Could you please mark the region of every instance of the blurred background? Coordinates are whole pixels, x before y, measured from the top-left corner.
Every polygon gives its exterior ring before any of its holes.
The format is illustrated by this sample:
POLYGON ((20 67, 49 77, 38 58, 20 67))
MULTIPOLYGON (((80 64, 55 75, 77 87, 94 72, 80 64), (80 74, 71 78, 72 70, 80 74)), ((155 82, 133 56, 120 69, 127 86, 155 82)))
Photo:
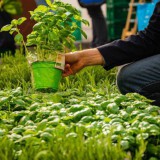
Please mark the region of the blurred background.
MULTIPOLYGON (((69 3, 76 7, 81 13, 82 17, 89 21, 90 25, 90 26, 81 25, 83 26, 82 27, 87 34, 87 37, 89 38, 86 39, 82 37, 83 42, 87 42, 89 43, 92 39, 92 27, 91 18, 90 18, 86 9, 81 7, 78 2, 78 0, 63 0, 63 2, 69 3)), ((102 4, 102 9, 103 13, 105 16, 106 18, 106 4, 104 4, 103 6, 102 4)))
MULTIPOLYGON (((143 30, 148 24, 149 19, 153 12, 153 11, 155 4, 160 0, 106 0, 105 4, 101 5, 102 12, 105 18, 105 20, 107 27, 107 33, 105 33, 107 38, 107 42, 109 42, 113 41, 117 39, 124 39, 129 36, 137 33, 137 31, 143 30)), ((27 17, 28 20, 21 25, 20 27, 21 31, 25 38, 29 33, 30 33, 34 24, 34 22, 29 19, 30 16, 29 11, 34 10, 37 6, 39 4, 44 3, 44 0, 1 0, 0 3, 0 14, 1 12, 0 21, 0 28, 4 25, 8 24, 11 19, 10 18, 16 18, 23 17, 21 16, 27 17), (7 13, 10 17, 7 22, 3 15, 4 14, 3 12, 7 13)), ((91 46, 89 45, 93 39, 93 35, 92 31, 93 29, 91 17, 89 15, 86 8, 83 8, 79 5, 78 0, 61 0, 64 2, 72 4, 75 7, 80 11, 81 15, 84 19, 88 20, 90 24, 91 25, 87 26, 80 24, 79 25, 86 33, 88 38, 86 39, 81 36, 80 32, 75 32, 74 35, 76 38, 76 42, 77 44, 82 43, 86 48, 91 46)), ((8 45, 6 40, 10 38, 2 38, 7 36, 1 35, 5 33, 0 33, 1 34, 0 45, 0 50, 2 50, 6 47, 7 49, 8 45)), ((14 46, 10 47, 14 49, 14 46)), ((12 43, 13 39, 10 43, 12 43)))

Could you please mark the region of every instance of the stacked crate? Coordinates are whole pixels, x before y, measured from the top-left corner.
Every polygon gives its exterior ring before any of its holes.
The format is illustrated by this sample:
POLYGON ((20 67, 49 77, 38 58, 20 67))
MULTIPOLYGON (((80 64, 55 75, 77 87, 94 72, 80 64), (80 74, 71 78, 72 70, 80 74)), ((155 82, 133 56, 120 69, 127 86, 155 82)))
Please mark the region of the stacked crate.
POLYGON ((159 1, 160 1, 160 0, 154 0, 150 1, 145 1, 150 3, 146 3, 142 5, 143 4, 139 4, 137 7, 137 13, 138 27, 138 31, 142 30, 147 27, 148 23, 149 25, 149 20, 152 15, 155 8, 156 3, 159 1))
POLYGON ((128 12, 128 9, 130 0, 107 0, 107 14, 106 12, 107 18, 108 34, 108 39, 109 41, 113 41, 113 40, 121 38, 122 31, 125 25, 128 12))
POLYGON ((72 35, 76 38, 74 39, 79 42, 82 41, 82 37, 80 29, 81 29, 81 22, 77 21, 74 19, 73 18, 73 22, 76 23, 76 24, 79 28, 74 31, 72 35))
POLYGON ((149 20, 153 13, 156 3, 145 3, 147 4, 139 5, 137 7, 137 12, 138 26, 138 31, 143 30, 146 28, 149 23, 149 20))
POLYGON ((136 34, 137 32, 137 8, 140 4, 144 4, 151 1, 152 0, 131 0, 129 6, 128 13, 125 26, 122 33, 121 39, 124 39, 131 35, 136 34))

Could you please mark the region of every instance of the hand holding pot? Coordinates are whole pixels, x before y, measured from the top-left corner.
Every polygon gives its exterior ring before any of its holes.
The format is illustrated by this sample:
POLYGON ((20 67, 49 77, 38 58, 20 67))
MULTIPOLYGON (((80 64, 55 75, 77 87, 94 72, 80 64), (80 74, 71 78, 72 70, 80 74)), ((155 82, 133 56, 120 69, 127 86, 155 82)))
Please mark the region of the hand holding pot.
POLYGON ((63 77, 69 76, 70 75, 75 74, 82 69, 87 66, 96 65, 102 65, 104 64, 104 60, 101 54, 98 50, 99 49, 93 48, 95 49, 89 49, 75 52, 67 53, 65 56, 65 68, 63 73, 63 77))

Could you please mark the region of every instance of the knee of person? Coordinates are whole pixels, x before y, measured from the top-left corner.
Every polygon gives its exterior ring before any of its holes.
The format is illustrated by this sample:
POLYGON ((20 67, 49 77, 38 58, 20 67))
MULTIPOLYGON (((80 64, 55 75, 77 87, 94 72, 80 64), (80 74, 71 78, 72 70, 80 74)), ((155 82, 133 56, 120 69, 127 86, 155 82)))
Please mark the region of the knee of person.
POLYGON ((129 75, 127 71, 126 70, 122 68, 118 73, 117 76, 117 86, 119 90, 122 94, 124 94, 128 93, 133 92, 132 89, 133 91, 132 86, 131 84, 128 84, 128 79, 129 75))
POLYGON ((117 75, 116 83, 119 90, 122 94, 125 94, 124 89, 124 84, 125 86, 123 74, 122 75, 120 70, 119 73, 117 75))

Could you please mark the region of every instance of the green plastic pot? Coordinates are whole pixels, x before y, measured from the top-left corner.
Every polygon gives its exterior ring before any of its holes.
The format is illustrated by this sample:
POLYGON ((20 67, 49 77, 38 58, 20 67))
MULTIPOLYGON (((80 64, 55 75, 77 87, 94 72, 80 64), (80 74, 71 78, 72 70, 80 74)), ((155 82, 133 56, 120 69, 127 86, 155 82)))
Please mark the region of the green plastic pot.
POLYGON ((56 92, 58 90, 60 82, 62 75, 62 70, 55 68, 55 62, 41 61, 37 62, 32 63, 31 67, 32 69, 32 82, 34 89, 43 92, 56 92))

